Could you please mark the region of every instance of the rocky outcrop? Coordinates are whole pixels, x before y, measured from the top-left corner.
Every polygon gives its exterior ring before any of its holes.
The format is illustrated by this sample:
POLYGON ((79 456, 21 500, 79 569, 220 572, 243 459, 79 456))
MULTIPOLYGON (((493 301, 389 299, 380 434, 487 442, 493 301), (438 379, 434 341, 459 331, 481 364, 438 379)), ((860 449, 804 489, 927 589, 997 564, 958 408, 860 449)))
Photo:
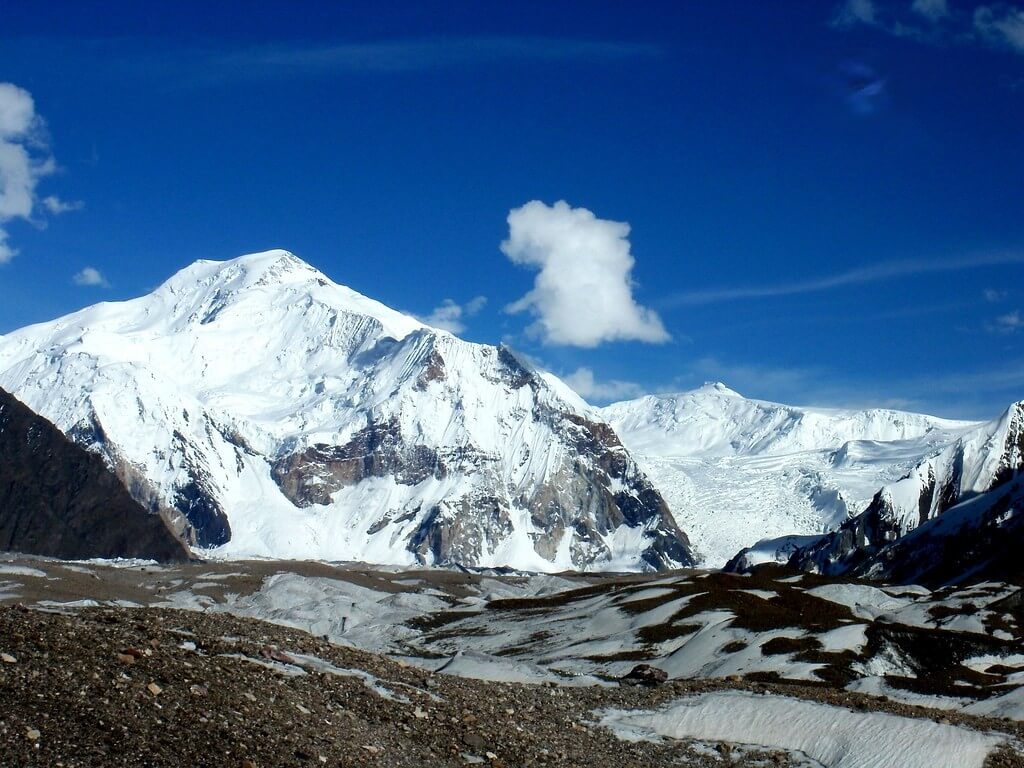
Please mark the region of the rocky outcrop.
POLYGON ((397 419, 392 418, 381 423, 372 423, 358 431, 341 446, 319 443, 299 452, 279 458, 271 467, 272 476, 285 495, 299 507, 331 503, 331 495, 343 488, 353 486, 368 478, 391 476, 399 485, 414 486, 430 477, 443 480, 449 470, 437 451, 425 445, 410 444, 403 439, 397 419))
POLYGON ((187 548, 171 531, 160 514, 153 514, 133 499, 100 457, 72 443, 53 425, 30 410, 7 392, 0 390, 0 549, 64 558, 93 558, 132 557, 162 560, 183 560, 188 558, 187 548))

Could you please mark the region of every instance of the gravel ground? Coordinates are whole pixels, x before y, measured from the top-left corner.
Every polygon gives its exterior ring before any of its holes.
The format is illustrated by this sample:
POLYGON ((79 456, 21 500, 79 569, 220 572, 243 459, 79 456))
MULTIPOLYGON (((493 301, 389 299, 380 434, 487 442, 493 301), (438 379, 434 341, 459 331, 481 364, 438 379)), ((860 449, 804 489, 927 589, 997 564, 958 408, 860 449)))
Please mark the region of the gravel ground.
MULTIPOLYGON (((650 708, 687 694, 732 687, 805 696, 846 706, 922 716, 924 711, 830 689, 704 681, 676 681, 653 688, 613 687, 569 688, 481 682, 434 674, 378 656, 331 644, 299 631, 250 619, 163 609, 103 608, 56 614, 10 605, 0 611, 0 766, 213 766, 235 768, 265 768, 271 766, 538 766, 649 767, 665 765, 706 766, 782 766, 802 764, 785 753, 668 741, 628 743, 593 725, 594 711, 604 708, 650 708), (295 654, 308 654, 343 669, 364 671, 378 680, 375 691, 363 678, 325 673, 295 654), (295 662, 305 666, 307 673, 295 675, 295 662)), ((998 729, 1024 740, 1022 725, 935 712, 931 716, 987 729, 998 729)), ((1024 768, 1024 756, 1006 748, 988 762, 998 768, 1024 768)))

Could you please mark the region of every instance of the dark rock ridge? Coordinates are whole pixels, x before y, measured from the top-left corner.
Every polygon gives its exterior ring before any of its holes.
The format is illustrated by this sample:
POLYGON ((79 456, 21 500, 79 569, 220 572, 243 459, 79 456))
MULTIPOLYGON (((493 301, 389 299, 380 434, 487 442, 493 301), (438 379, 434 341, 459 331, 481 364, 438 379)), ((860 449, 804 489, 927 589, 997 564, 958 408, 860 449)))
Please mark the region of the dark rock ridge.
POLYGON ((852 575, 881 579, 897 583, 914 583, 932 587, 993 581, 1024 584, 1024 562, 1021 554, 1024 550, 1024 482, 1013 480, 956 507, 923 525, 879 551, 876 555, 853 570, 852 575))
POLYGON ((945 583, 965 578, 978 579, 1013 572, 1007 552, 1020 552, 1024 495, 1020 494, 1020 478, 1024 469, 1024 401, 1012 405, 1002 418, 960 439, 942 453, 921 463, 899 483, 880 489, 866 509, 812 546, 796 549, 788 564, 798 569, 832 575, 866 576, 893 581, 919 581, 926 584, 945 583), (910 508, 901 507, 896 498, 906 499, 909 483, 917 502, 910 508), (897 485, 903 486, 898 494, 892 489, 897 485))
POLYGON ((4 390, 0 390, 0 549, 61 558, 132 557, 170 561, 188 559, 188 549, 172 532, 160 514, 151 514, 133 498, 100 457, 74 444, 49 422, 37 415, 4 390))

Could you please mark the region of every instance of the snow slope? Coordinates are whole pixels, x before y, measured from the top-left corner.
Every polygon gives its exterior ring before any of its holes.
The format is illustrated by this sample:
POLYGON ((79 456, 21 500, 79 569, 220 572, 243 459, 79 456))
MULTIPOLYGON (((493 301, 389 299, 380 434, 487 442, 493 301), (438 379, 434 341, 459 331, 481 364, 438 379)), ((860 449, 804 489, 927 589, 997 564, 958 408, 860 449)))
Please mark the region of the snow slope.
POLYGON ((599 412, 613 426, 664 495, 681 526, 687 530, 696 552, 707 566, 720 567, 741 549, 764 539, 823 534, 866 507, 880 486, 902 476, 925 457, 935 453, 977 424, 885 409, 847 410, 796 407, 746 398, 720 383, 711 383, 682 394, 648 396, 607 406, 599 412))
POLYGON ((607 425, 561 382, 526 365, 507 349, 467 343, 343 287, 288 252, 271 251, 222 262, 199 261, 179 272, 149 295, 129 301, 102 304, 0 337, 0 384, 79 443, 102 454, 136 498, 168 514, 189 542, 212 555, 361 560, 379 563, 510 565, 525 569, 660 568, 690 563, 688 544, 659 495, 607 425))

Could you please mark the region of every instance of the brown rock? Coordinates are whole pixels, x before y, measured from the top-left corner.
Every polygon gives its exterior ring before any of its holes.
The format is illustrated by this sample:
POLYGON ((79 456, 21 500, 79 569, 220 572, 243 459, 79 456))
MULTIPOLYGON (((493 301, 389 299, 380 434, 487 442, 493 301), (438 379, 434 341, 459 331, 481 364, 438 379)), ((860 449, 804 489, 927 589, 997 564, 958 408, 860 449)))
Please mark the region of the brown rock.
POLYGON ((647 664, 638 664, 628 674, 619 679, 621 683, 627 685, 636 685, 655 686, 664 682, 669 678, 665 671, 647 664))

